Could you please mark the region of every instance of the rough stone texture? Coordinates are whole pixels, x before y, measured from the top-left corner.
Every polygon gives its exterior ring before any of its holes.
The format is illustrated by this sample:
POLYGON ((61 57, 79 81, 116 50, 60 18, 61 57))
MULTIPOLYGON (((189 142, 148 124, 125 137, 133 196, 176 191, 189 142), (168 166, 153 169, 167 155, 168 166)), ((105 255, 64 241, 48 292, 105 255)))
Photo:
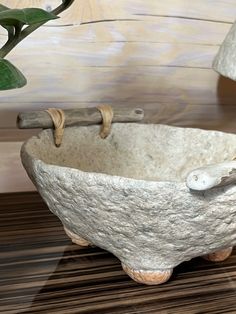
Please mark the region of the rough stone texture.
POLYGON ((61 148, 54 147, 52 130, 45 130, 37 137, 33 137, 22 146, 22 161, 28 173, 52 212, 58 216, 67 229, 90 242, 115 254, 126 266, 136 270, 159 271, 171 269, 183 261, 229 247, 236 244, 236 187, 233 183, 225 187, 218 187, 207 191, 193 192, 186 186, 185 179, 188 173, 194 169, 209 164, 232 160, 236 155, 236 135, 219 132, 157 125, 121 124, 113 124, 111 135, 103 141, 99 136, 99 126, 79 127, 66 128, 61 148))
POLYGON ((236 81, 236 23, 235 23, 230 30, 224 41, 221 46, 214 60, 213 64, 213 68, 222 75, 232 79, 236 81))

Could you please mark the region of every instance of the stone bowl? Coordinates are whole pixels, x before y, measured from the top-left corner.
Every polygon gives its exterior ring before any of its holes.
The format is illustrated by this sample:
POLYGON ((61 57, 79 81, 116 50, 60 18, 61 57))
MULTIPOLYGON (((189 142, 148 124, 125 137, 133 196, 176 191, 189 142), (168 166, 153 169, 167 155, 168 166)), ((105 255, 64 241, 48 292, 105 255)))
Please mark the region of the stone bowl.
POLYGON ((236 161, 232 161, 236 155, 236 135, 221 132, 159 125, 128 123, 117 123, 112 125, 112 133, 105 139, 100 139, 98 125, 66 128, 61 147, 55 147, 52 130, 44 130, 37 136, 32 137, 23 145, 21 154, 24 167, 51 211, 58 216, 71 240, 80 245, 95 245, 112 253, 119 258, 126 273, 136 281, 147 284, 157 284, 165 282, 170 278, 173 268, 182 262, 198 256, 204 256, 208 259, 218 261, 222 260, 229 256, 233 246, 236 242, 236 161))

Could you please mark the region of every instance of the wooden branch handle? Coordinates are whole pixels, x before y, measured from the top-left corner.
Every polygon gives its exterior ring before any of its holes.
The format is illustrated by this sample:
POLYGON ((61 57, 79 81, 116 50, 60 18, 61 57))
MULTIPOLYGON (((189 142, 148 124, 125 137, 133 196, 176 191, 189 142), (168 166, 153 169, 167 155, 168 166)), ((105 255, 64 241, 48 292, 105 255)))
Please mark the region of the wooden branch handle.
POLYGON ((186 183, 189 188, 193 190, 202 191, 210 189, 216 187, 223 186, 236 183, 236 160, 210 165, 196 169, 190 172, 187 177, 186 183))
MULTIPOLYGON (((95 124, 99 124, 102 122, 102 118, 101 114, 97 108, 81 108, 79 109, 68 109, 64 110, 66 120, 65 121, 65 126, 78 126, 95 124)), ((43 128, 52 128, 53 124, 52 120, 49 115, 46 111, 32 111, 30 112, 23 112, 18 114, 17 120, 17 124, 18 128, 22 129, 43 128)), ((113 122, 138 122, 142 120, 144 116, 144 110, 137 108, 113 108, 114 114, 113 118, 113 122)))

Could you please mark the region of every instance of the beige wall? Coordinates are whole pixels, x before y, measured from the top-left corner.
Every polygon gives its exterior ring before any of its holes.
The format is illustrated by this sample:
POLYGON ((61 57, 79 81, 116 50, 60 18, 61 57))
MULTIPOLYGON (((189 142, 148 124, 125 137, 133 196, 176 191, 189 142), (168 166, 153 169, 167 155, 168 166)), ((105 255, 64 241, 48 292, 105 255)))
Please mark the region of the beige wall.
MULTIPOLYGON (((214 7, 211 0, 200 0, 196 1, 182 0, 76 0, 71 9, 64 13, 63 17, 40 29, 23 42, 8 58, 22 70, 30 82, 26 88, 0 93, 0 141, 20 141, 28 137, 30 132, 18 131, 14 128, 17 111, 51 107, 76 107, 93 106, 99 103, 107 103, 117 106, 142 106, 146 112, 145 122, 161 123, 208 128, 236 132, 236 83, 218 76, 211 68, 212 61, 221 43, 236 17, 236 0, 214 0, 214 7)), ((12 184, 11 190, 29 189, 17 162, 6 173, 6 165, 0 167, 0 175, 9 176, 14 172, 19 174, 12 184)), ((60 3, 60 1, 20 0, 22 1, 1 0, 0 3, 13 7, 37 6, 46 8, 60 3)), ((8 156, 15 162, 19 146, 14 145, 15 153, 10 150, 8 156)), ((2 178, 0 182, 0 191, 5 189, 3 181, 10 182, 2 178)), ((0 142, 0 157, 6 148, 0 142)), ((0 33, 1 43, 6 37, 5 33, 0 33)), ((7 183, 5 190, 9 190, 9 183, 7 183)))

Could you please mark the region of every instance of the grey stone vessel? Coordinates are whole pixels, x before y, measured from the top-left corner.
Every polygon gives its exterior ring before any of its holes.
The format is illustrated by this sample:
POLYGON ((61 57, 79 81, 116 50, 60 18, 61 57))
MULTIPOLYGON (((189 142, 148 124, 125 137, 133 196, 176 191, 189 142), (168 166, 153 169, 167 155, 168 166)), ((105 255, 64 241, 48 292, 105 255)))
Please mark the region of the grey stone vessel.
POLYGON ((99 125, 66 128, 61 147, 55 147, 52 130, 44 130, 37 136, 32 137, 23 145, 21 153, 23 164, 29 176, 52 212, 58 216, 71 240, 80 245, 95 245, 111 252, 120 259, 123 268, 132 279, 145 284, 161 284, 169 279, 175 266, 197 256, 203 256, 209 260, 220 261, 228 257, 236 240, 236 160, 236 135, 221 132, 159 125, 128 123, 114 123, 110 135, 104 140, 99 135, 99 125))

